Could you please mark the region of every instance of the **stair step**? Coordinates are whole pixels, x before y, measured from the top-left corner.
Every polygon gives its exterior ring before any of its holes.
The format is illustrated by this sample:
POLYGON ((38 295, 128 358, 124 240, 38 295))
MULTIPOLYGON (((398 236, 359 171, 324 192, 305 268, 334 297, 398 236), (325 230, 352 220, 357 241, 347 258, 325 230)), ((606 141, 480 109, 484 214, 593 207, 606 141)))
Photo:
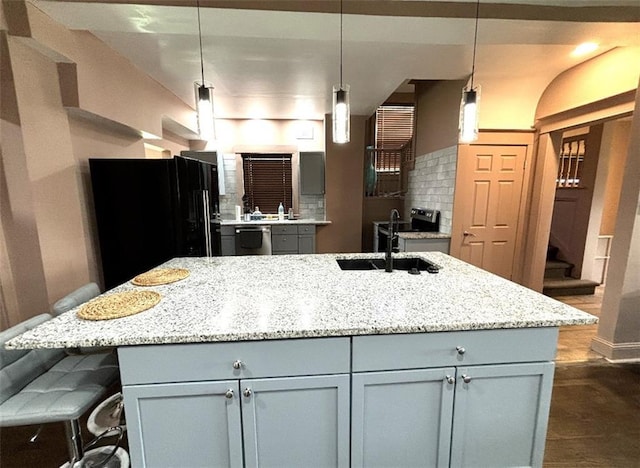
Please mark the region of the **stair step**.
POLYGON ((554 297, 572 295, 594 295, 595 289, 600 284, 594 281, 581 279, 567 278, 562 279, 546 279, 543 284, 543 294, 554 297))
POLYGON ((545 271, 544 278, 557 278, 559 279, 569 275, 573 266, 572 264, 563 261, 555 260, 547 260, 545 266, 545 271))

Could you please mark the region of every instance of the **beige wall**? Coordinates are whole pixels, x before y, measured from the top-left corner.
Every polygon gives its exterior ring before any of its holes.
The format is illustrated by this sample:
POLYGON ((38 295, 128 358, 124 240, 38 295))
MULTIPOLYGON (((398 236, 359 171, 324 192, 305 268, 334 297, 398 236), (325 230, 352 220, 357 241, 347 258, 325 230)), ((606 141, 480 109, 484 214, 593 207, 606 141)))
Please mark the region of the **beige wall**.
POLYGON ((535 289, 541 287, 552 204, 553 182, 556 172, 560 130, 598 123, 632 115, 630 138, 620 187, 620 197, 607 279, 597 336, 592 345, 594 349, 611 359, 640 359, 640 274, 640 153, 640 95, 638 91, 640 70, 639 49, 616 49, 563 73, 551 83, 541 98, 537 114, 537 125, 541 129, 534 180, 534 208, 530 222, 525 269, 526 284, 535 289))
POLYGON ((568 70, 557 76, 549 85, 541 97, 536 112, 536 120, 547 119, 553 115, 572 110, 636 89, 640 72, 640 48, 616 48, 568 70))
POLYGON ((606 135, 603 135, 603 142, 601 151, 606 151, 609 163, 607 169, 606 185, 602 203, 602 216, 599 235, 613 235, 615 231, 615 223, 617 216, 619 203, 620 191, 627 156, 629 147, 629 141, 631 126, 631 119, 626 119, 622 121, 609 122, 605 125, 606 135))
POLYGON ((635 104, 636 112, 632 120, 629 147, 621 187, 619 209, 617 217, 605 292, 597 335, 593 342, 593 348, 611 359, 631 359, 640 360, 640 93, 637 93, 635 104))
POLYGON ((418 156, 453 146, 458 144, 458 127, 461 96, 465 81, 440 81, 438 82, 417 82, 415 86, 416 98, 416 122, 415 145, 415 155, 418 156))
POLYGON ((179 122, 184 115, 196 115, 192 109, 90 35, 62 28, 29 4, 25 7, 19 2, 2 2, 9 30, 22 36, 17 37, 2 29, 2 106, 0 129, 2 138, 0 200, 0 277, 3 303, 1 325, 5 327, 47 310, 54 302, 86 282, 99 280, 97 259, 99 254, 93 217, 87 159, 91 157, 146 157, 142 131, 166 137, 152 142, 175 151, 188 148, 188 141, 162 130, 163 114, 179 122), (78 98, 72 108, 65 107, 74 96, 74 89, 78 98), (140 93, 126 93, 127 89, 139 89, 140 93))
POLYGON ((351 116, 351 128, 350 143, 340 145, 332 143, 331 124, 331 115, 327 115, 325 119, 326 163, 326 197, 326 218, 331 221, 330 225, 318 227, 316 249, 318 253, 339 252, 360 252, 362 245, 362 221, 364 188, 363 181, 363 173, 365 142, 364 136, 366 120, 365 116, 351 116))

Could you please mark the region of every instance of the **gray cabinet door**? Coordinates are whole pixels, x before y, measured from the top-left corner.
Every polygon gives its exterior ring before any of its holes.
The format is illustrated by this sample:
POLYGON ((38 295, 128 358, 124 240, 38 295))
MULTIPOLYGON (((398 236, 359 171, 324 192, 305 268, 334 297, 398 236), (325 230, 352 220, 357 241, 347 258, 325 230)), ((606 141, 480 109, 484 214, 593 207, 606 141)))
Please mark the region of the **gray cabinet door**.
POLYGON ((508 466, 542 466, 554 367, 553 362, 541 363, 468 367, 458 367, 451 451, 451 467, 508 466))
POLYGON ((305 195, 314 194, 324 194, 325 184, 325 158, 323 152, 300 152, 299 166, 300 168, 300 194, 305 195))
POLYGON ((455 377, 455 368, 363 373, 352 374, 352 467, 447 467, 449 463, 450 438, 455 384, 447 382, 447 376, 455 377))
POLYGON ((242 414, 246 467, 349 467, 349 374, 321 376, 241 380, 242 400, 242 414))
POLYGON ((235 256, 235 236, 229 236, 225 235, 221 237, 221 252, 222 256, 235 256))
POLYGON ((240 403, 238 381, 202 382, 125 386, 123 390, 125 405, 127 409, 127 426, 131 457, 131 465, 135 467, 161 468, 166 467, 243 467, 240 403), (233 398, 227 398, 228 389, 233 391, 233 398))
POLYGON ((315 253, 315 235, 311 235, 307 236, 299 236, 298 241, 298 254, 311 254, 315 253))

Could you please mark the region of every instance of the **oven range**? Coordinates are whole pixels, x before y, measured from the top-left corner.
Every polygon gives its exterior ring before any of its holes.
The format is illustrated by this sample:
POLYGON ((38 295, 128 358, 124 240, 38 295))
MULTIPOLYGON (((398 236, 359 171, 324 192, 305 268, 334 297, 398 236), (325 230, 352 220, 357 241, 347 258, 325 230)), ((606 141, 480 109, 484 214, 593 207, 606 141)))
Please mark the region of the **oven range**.
MULTIPOLYGON (((438 232, 440 228, 440 212, 437 210, 422 208, 412 208, 410 212, 410 221, 400 221, 398 225, 398 232, 438 232)), ((376 252, 385 252, 389 236, 389 222, 378 224, 374 245, 376 252)), ((398 239, 396 238, 393 245, 394 249, 398 247, 398 239)))

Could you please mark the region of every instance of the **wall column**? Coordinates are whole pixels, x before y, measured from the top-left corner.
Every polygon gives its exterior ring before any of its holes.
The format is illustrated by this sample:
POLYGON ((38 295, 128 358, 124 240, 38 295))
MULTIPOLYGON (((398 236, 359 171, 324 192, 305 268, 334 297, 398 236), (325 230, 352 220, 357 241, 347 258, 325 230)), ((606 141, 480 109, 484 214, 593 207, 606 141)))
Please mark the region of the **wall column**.
POLYGON ((621 187, 619 207, 611 253, 611 256, 597 335, 592 342, 592 348, 611 360, 640 359, 640 93, 636 92, 635 110, 633 116, 629 146, 621 187))

